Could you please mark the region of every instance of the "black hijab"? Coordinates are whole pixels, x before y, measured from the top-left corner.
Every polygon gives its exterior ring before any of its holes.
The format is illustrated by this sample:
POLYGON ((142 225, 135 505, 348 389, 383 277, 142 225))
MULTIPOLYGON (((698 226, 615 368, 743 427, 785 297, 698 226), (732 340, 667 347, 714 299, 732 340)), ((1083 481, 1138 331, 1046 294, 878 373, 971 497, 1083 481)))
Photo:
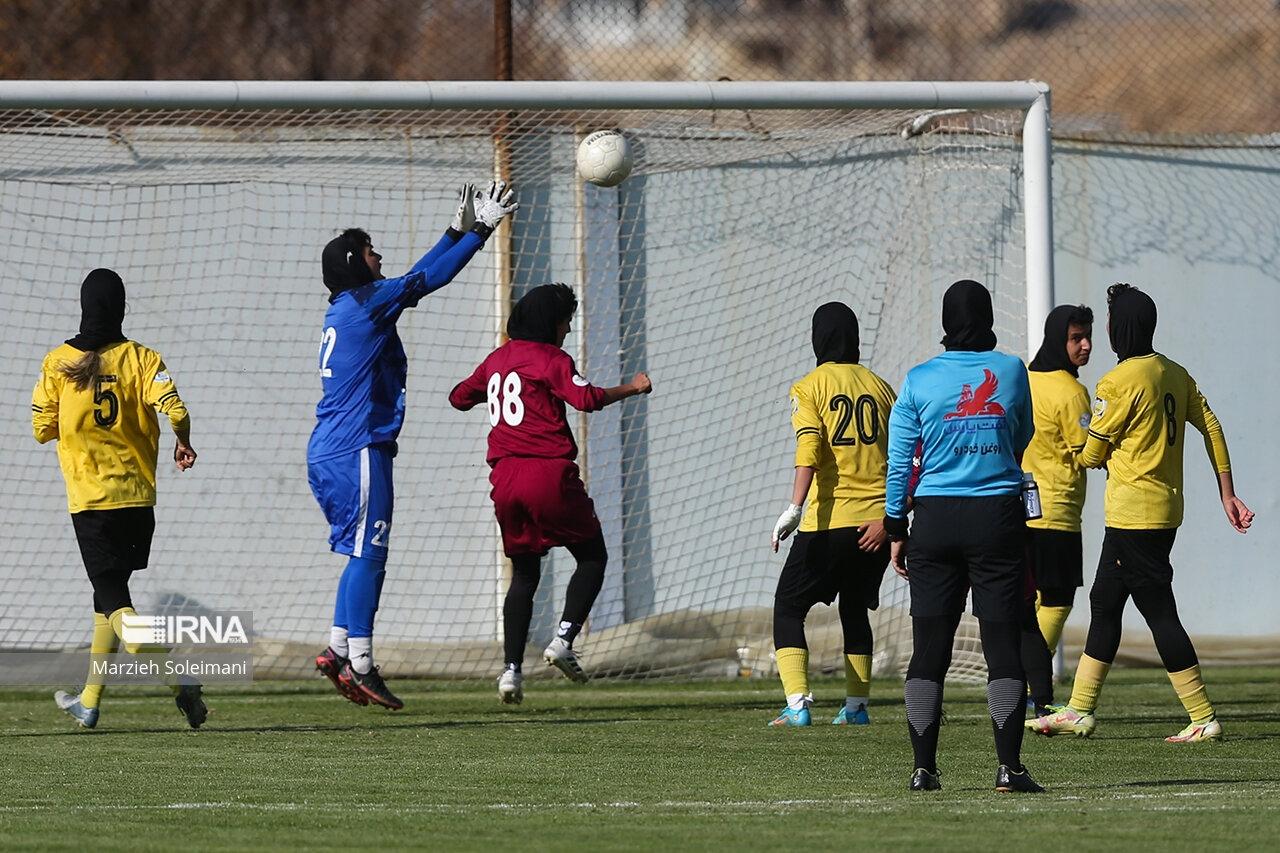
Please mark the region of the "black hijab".
POLYGON ((1157 320, 1156 305, 1149 295, 1138 289, 1125 284, 1117 284, 1109 288, 1109 335, 1112 348, 1120 361, 1133 357, 1154 353, 1153 341, 1157 320))
POLYGON ((577 307, 577 300, 571 289, 562 282, 535 287, 519 300, 512 310, 507 325, 507 335, 511 339, 557 344, 557 326, 565 320, 571 318, 577 307))
POLYGON ((996 346, 996 337, 993 330, 994 320, 990 292, 981 284, 972 280, 960 280, 950 286, 943 297, 942 322, 945 334, 941 342, 947 351, 990 351, 996 346))
POLYGON ((367 233, 358 229, 349 229, 330 241, 322 251, 322 271, 324 283, 331 292, 330 302, 343 292, 361 287, 374 281, 374 277, 363 257, 363 249, 372 243, 367 233))
POLYGON ((860 358, 858 321, 855 312, 845 304, 838 302, 828 302, 815 310, 812 320, 812 343, 818 366, 827 362, 848 363, 857 364, 860 358))
POLYGON ((121 328, 125 312, 125 289, 121 277, 114 271, 103 268, 91 270, 82 283, 80 296, 82 315, 78 335, 67 340, 67 344, 86 352, 100 349, 108 344, 127 340, 121 328))
POLYGON ((1028 366, 1028 370, 1040 372, 1067 371, 1073 376, 1078 377, 1078 367, 1072 363, 1067 354, 1066 345, 1069 328, 1073 318, 1078 318, 1083 310, 1079 306, 1061 305, 1053 309, 1046 319, 1044 327, 1044 339, 1037 353, 1028 366))

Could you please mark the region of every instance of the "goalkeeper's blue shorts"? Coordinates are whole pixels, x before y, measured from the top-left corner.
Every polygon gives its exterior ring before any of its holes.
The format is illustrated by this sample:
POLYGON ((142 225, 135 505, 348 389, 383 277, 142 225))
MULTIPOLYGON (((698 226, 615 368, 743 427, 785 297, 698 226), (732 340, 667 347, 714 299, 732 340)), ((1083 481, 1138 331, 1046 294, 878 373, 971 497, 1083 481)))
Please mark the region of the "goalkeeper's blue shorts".
POLYGON ((360 450, 323 460, 308 462, 308 478, 311 489, 331 527, 329 542, 333 552, 354 557, 385 561, 387 557, 394 498, 392 467, 393 453, 389 445, 371 445, 360 450))

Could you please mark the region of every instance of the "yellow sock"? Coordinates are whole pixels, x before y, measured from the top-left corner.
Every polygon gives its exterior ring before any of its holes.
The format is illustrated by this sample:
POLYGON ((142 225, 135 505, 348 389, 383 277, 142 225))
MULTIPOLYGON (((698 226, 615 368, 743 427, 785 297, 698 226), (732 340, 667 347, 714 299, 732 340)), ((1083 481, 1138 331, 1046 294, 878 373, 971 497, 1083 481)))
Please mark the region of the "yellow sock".
POLYGON ((872 655, 851 654, 845 653, 846 695, 852 697, 870 697, 870 684, 872 655))
MULTIPOLYGON (((125 607, 113 612, 107 619, 113 632, 119 639, 128 653, 136 655, 142 654, 165 655, 170 651, 169 647, 153 643, 131 643, 124 641, 124 625, 125 617, 137 617, 136 611, 131 607, 125 607)), ((171 681, 168 685, 175 695, 180 692, 181 685, 171 681)))
POLYGON ((91 662, 83 691, 80 696, 81 704, 87 708, 95 708, 99 706, 104 687, 104 676, 95 671, 94 662, 101 661, 108 655, 118 651, 118 639, 110 623, 104 614, 94 613, 94 627, 90 646, 91 662))
POLYGON ((1070 707, 1082 714, 1093 713, 1096 709, 1101 689, 1111 665, 1095 659, 1086 654, 1082 654, 1075 676, 1072 693, 1069 702, 1070 707))
POLYGON ((1208 698, 1199 665, 1195 666, 1179 672, 1169 672, 1168 676, 1178 696, 1188 713, 1192 724, 1201 724, 1215 717, 1214 709, 1208 698))
POLYGON ((789 697, 798 694, 808 694, 807 667, 809 653, 808 649, 788 647, 776 650, 775 657, 785 696, 789 697))
POLYGON ((1056 652, 1062 633, 1065 622, 1072 609, 1070 606, 1057 606, 1053 607, 1037 605, 1037 619, 1040 630, 1050 651, 1056 652))
POLYGON ((165 654, 170 651, 169 647, 153 643, 130 643, 125 640, 123 623, 126 617, 137 617, 136 611, 131 607, 124 607, 110 614, 108 620, 113 632, 120 640, 127 652, 131 654, 165 654))

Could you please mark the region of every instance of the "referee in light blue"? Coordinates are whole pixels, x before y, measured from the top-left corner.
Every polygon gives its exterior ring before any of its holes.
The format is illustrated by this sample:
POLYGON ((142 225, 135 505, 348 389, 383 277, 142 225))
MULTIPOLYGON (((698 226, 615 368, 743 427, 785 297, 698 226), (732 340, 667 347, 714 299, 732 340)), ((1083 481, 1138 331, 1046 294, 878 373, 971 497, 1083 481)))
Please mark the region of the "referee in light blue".
POLYGON ((1032 793, 1043 791, 1020 762, 1026 687, 1020 656, 1020 620, 1023 597, 1025 524, 1020 459, 1035 430, 1026 368, 1019 358, 995 351, 991 294, 979 282, 964 280, 952 284, 943 298, 944 352, 910 370, 890 415, 885 521, 895 570, 910 582, 914 651, 906 676, 905 701, 916 766, 909 785, 911 791, 939 790, 941 784, 936 758, 944 680, 951 661, 952 643, 970 587, 988 670, 988 701, 999 762, 996 791, 1032 793), (914 491, 913 520, 908 533, 908 491, 913 455, 920 455, 920 475, 914 491))

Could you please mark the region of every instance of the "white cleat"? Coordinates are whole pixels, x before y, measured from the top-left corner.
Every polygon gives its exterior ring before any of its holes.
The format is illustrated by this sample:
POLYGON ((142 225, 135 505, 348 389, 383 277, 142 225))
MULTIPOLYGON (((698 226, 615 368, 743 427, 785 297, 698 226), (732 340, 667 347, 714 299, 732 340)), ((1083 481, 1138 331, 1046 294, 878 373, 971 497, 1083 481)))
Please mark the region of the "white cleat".
POLYGON ((505 669, 497 681, 498 696, 502 704, 509 705, 516 705, 521 704, 523 697, 522 680, 522 673, 511 669, 505 669))
POLYGON ((91 729, 96 726, 99 716, 99 708, 86 708, 81 704, 79 694, 71 694, 60 690, 55 692, 54 697, 57 707, 75 719, 81 727, 91 729))
POLYGON ((570 680, 579 683, 584 683, 588 682, 588 677, 580 665, 572 646, 562 638, 557 636, 551 642, 544 651, 544 658, 548 664, 557 668, 570 680))
POLYGON ((1211 719, 1206 722, 1198 724, 1194 723, 1190 724, 1177 734, 1164 738, 1167 743, 1191 743, 1207 741, 1220 741, 1224 732, 1220 724, 1216 719, 1211 719))

